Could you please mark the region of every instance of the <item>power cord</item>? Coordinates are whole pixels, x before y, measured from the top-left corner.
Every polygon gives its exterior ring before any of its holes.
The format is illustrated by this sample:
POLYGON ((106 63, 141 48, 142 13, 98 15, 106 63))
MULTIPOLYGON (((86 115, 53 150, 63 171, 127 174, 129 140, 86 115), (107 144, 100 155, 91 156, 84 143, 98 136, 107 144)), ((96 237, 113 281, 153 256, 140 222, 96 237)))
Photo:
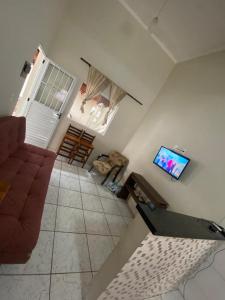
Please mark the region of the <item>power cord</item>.
POLYGON ((194 275, 187 279, 185 283, 183 288, 182 295, 184 299, 185 300, 185 290, 188 282, 196 277, 197 275, 198 274, 204 270, 205 270, 212 266, 215 260, 216 255, 221 252, 225 251, 225 248, 224 248, 222 249, 221 249, 215 252, 214 253, 212 261, 209 265, 197 271, 194 275))

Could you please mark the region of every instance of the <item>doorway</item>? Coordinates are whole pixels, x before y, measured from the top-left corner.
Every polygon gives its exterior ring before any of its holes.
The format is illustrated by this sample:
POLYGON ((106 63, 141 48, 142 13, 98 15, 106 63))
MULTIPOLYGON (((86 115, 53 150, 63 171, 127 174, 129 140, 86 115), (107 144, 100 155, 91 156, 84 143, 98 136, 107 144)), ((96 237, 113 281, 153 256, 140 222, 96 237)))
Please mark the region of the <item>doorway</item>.
POLYGON ((26 79, 23 87, 21 91, 19 101, 20 105, 15 110, 14 115, 19 116, 26 116, 26 135, 25 142, 44 148, 47 148, 53 134, 56 128, 65 108, 76 81, 75 78, 62 68, 46 57, 41 47, 34 64, 31 69, 31 71, 26 79))
POLYGON ((40 72, 40 70, 42 67, 42 63, 46 56, 42 46, 39 45, 38 47, 33 54, 32 63, 30 64, 31 68, 29 73, 28 73, 21 90, 19 95, 18 100, 13 113, 13 116, 24 116, 26 115, 28 103, 30 99, 31 95, 40 72), (37 52, 38 50, 38 54, 37 56, 37 52))

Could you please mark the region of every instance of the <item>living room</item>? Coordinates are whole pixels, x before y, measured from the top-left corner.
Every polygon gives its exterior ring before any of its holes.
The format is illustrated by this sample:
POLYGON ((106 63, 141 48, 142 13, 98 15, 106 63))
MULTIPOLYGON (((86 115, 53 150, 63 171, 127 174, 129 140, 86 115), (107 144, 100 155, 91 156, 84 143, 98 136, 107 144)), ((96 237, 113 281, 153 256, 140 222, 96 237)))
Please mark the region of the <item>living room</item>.
MULTIPOLYGON (((60 188, 70 189, 72 179, 79 182, 77 193, 89 194, 116 201, 115 195, 102 188, 98 177, 86 171, 99 154, 109 154, 114 149, 128 159, 129 163, 123 173, 124 177, 118 184, 122 185, 132 172, 140 173, 168 203, 170 211, 213 221, 225 227, 224 186, 223 182, 224 166, 221 160, 225 146, 222 136, 224 127, 225 88, 223 83, 225 74, 224 7, 223 1, 210 1, 194 0, 189 3, 176 1, 124 1, 110 0, 80 1, 25 1, 20 2, 10 1, 1 4, 0 32, 1 40, 1 117, 11 116, 25 79, 20 76, 24 62, 30 62, 35 49, 41 45, 47 58, 75 78, 74 86, 47 147, 50 151, 57 152, 61 142, 70 124, 95 136, 94 148, 83 170, 78 162, 70 165, 61 157, 57 157, 50 182, 50 189, 52 194, 48 193, 46 203, 51 206, 52 217, 48 215, 51 224, 47 226, 45 242, 57 244, 57 236, 65 230, 57 228, 57 218, 55 210, 61 211, 60 205, 53 207, 55 200, 53 194, 57 192, 57 201, 67 201, 60 188), (125 95, 103 133, 79 122, 71 116, 71 111, 81 111, 76 97, 81 91, 82 84, 87 82, 90 67, 82 58, 107 78, 125 91, 125 95), (180 180, 176 181, 151 163, 162 145, 189 158, 190 162, 180 180), (68 181, 61 184, 59 179, 64 177, 68 181)), ((51 263, 49 268, 40 273, 37 261, 27 268, 0 265, 0 299, 40 299, 43 293, 43 299, 82 299, 82 287, 100 268, 85 268, 79 272, 69 268, 65 271, 51 263), (37 284, 39 286, 35 294, 32 286, 37 284), (80 275, 79 284, 73 277, 80 275), (67 281, 59 277, 69 276, 67 281), (75 282, 73 288, 67 283, 75 282)), ((206 259, 206 270, 199 272, 194 279, 185 282, 185 292, 182 285, 171 293, 150 297, 147 299, 224 299, 224 282, 225 278, 224 251, 214 250, 219 253, 206 259)), ((107 205, 119 214, 124 223, 121 228, 126 227, 126 222, 130 215, 122 200, 113 204, 109 201, 102 203, 95 199, 107 216, 107 205)), ((113 241, 101 243, 103 248, 114 248, 113 240, 118 240, 120 235, 104 229, 102 235, 113 241)), ((88 235, 93 247, 95 243, 91 231, 79 227, 76 233, 88 235)), ((76 198, 76 209, 85 208, 83 201, 73 195, 69 199, 76 198)), ((54 256, 54 245, 51 249, 49 257, 54 256)), ((88 111, 88 104, 84 105, 84 111, 88 111)), ((67 216, 63 211, 60 216, 67 216)), ((87 214, 84 209, 81 214, 87 214)))

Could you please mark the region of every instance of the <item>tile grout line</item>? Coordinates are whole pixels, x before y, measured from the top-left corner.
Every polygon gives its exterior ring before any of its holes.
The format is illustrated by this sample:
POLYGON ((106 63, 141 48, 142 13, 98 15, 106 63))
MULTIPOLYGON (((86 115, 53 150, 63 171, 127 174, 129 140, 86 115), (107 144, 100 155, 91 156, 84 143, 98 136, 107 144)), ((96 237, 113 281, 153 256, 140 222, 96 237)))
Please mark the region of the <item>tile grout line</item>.
POLYGON ((92 279, 93 277, 93 272, 94 272, 92 268, 92 264, 91 260, 90 251, 88 239, 88 234, 86 234, 87 247, 88 251, 89 259, 90 263, 90 267, 92 274, 92 279))
MULTIPOLYGON (((96 182, 95 183, 96 187, 99 197, 98 195, 100 202, 101 206, 102 206, 104 218, 106 222, 107 228, 108 226, 109 233, 111 233, 111 235, 107 235, 105 236, 109 236, 111 237, 112 245, 115 246, 111 231, 105 215, 104 209, 101 199, 102 198, 100 195, 96 182)), ((92 273, 92 277, 94 277, 94 273, 92 272, 97 272, 99 271, 94 271, 92 267, 92 264, 90 254, 90 249, 88 239, 88 233, 86 234, 87 240, 88 248, 90 263, 92 273)), ((85 228, 87 232, 86 223, 86 221, 85 223, 85 228)), ((82 193, 81 192, 81 197, 82 197, 82 193)), ((84 216, 84 221, 85 221, 85 217, 84 216)), ((80 183, 80 179, 79 177, 79 181, 80 183)), ((83 199, 82 199, 82 203, 83 203, 83 199)), ((84 211, 83 209, 83 213, 84 215, 84 211)))
POLYGON ((111 213, 103 211, 99 211, 87 209, 83 209, 78 207, 74 207, 66 205, 58 204, 58 205, 53 203, 45 202, 45 204, 56 206, 69 208, 78 210, 82 210, 90 212, 92 212, 96 213, 109 215, 128 218, 133 219, 132 217, 116 214, 111 213))
MULTIPOLYGON (((60 182, 59 180, 59 186, 57 186, 58 190, 57 207, 58 211, 58 207, 62 206, 66 207, 71 208, 82 210, 82 212, 85 228, 85 233, 81 233, 71 232, 69 233, 80 234, 85 234, 86 236, 87 246, 89 257, 89 259, 92 277, 93 277, 94 273, 93 272, 90 254, 90 249, 88 241, 88 234, 92 235, 107 236, 105 237, 110 236, 111 238, 112 245, 115 247, 113 236, 117 237, 121 236, 113 235, 106 217, 106 214, 111 215, 118 216, 122 218, 122 219, 126 226, 127 224, 124 219, 117 201, 117 199, 109 197, 106 195, 103 196, 100 192, 98 186, 98 185, 94 180, 94 183, 86 180, 82 180, 80 176, 80 173, 78 167, 74 166, 73 167, 74 171, 76 167, 76 177, 75 175, 73 179, 77 181, 79 185, 80 191, 74 190, 75 191, 80 194, 81 199, 81 203, 82 209, 74 207, 67 206, 61 205, 59 203, 59 193, 60 189, 68 190, 73 191, 71 188, 67 188, 63 187, 61 189, 60 182), (102 212, 89 210, 87 208, 87 211, 95 212, 103 214, 104 216, 109 233, 109 235, 93 234, 87 232, 87 227, 84 214, 84 204, 82 194, 85 194, 92 195, 98 198, 100 202, 100 204, 103 210, 102 212), (106 213, 104 210, 103 203, 103 199, 111 200, 112 201, 117 202, 116 207, 118 208, 119 214, 106 213), (81 181, 85 184, 91 184, 95 185, 98 195, 90 193, 83 193, 81 189, 81 181)), ((62 164, 61 162, 60 178, 61 180, 62 172, 63 172, 62 168, 62 164)), ((55 241, 55 232, 59 232, 55 230, 54 229, 54 243, 55 241)), ((56 213, 55 225, 55 229, 56 229, 56 223, 57 215, 56 213)), ((51 275, 52 273, 52 264, 51 266, 51 275)), ((68 233, 70 232, 66 232, 64 233, 68 233)), ((54 251, 54 247, 53 245, 53 249, 54 251)), ((53 261, 53 257, 52 255, 52 259, 53 261)))
MULTIPOLYGON (((112 232, 109 225, 106 215, 112 215, 121 217, 123 221, 124 225, 128 225, 126 221, 125 222, 125 217, 128 217, 121 214, 121 210, 118 203, 116 205, 120 213, 119 215, 106 212, 105 211, 102 202, 102 197, 104 200, 104 198, 112 201, 117 202, 117 201, 114 196, 113 199, 108 197, 103 197, 100 193, 98 188, 98 184, 95 182, 94 182, 96 189, 98 193, 98 197, 100 201, 102 208, 103 208, 103 212, 96 212, 99 213, 104 214, 104 218, 106 221, 108 229, 110 234, 109 235, 113 236, 112 232)), ((83 207, 83 202, 81 186, 81 182, 79 170, 77 166, 73 166, 75 170, 76 167, 76 172, 77 178, 75 177, 78 182, 79 182, 81 198, 82 198, 82 209, 83 207)), ((89 193, 83 193, 85 194, 89 194, 97 197, 97 195, 89 193)), ((83 216, 85 222, 84 210, 83 208, 83 216)), ((86 226, 86 222, 85 225, 87 235, 88 234, 86 226)), ((90 211, 92 210, 87 210, 86 208, 86 211, 90 211)), ((86 182, 87 181, 81 180, 84 182, 86 182)), ((97 211, 93 211, 91 212, 95 212, 97 211)), ((88 183, 90 183, 89 181, 88 183)), ((64 189, 66 189, 65 187, 64 189)), ((79 209, 78 207, 77 209, 79 209)), ((114 236, 116 236, 115 234, 114 236)))
MULTIPOLYGON (((55 218, 54 230, 53 237, 52 251, 51 262, 50 274, 49 291, 49 300, 51 300, 51 283, 52 277, 51 273, 52 275, 53 262, 53 258, 55 242, 56 224, 58 208, 58 204, 59 194, 60 188, 58 188, 57 198, 57 202, 55 218)), ((62 163, 61 161, 60 168, 59 181, 59 185, 60 187, 61 173, 62 167, 62 163)))
POLYGON ((104 209, 101 198, 100 196, 98 197, 101 205, 102 211, 104 214, 104 209))
MULTIPOLYGON (((82 232, 75 232, 63 231, 57 230, 54 232, 59 233, 71 234, 80 235, 88 235, 95 236, 110 237, 108 236, 117 237, 121 237, 121 235, 111 234, 111 231, 110 234, 106 234, 92 233, 86 232, 88 231, 82 232)), ((43 229, 40 231, 47 232, 53 232, 55 231, 49 230, 43 230, 43 229)))
MULTIPOLYGON (((82 205, 82 209, 75 207, 68 206, 64 205, 58 205, 61 206, 76 209, 83 210, 83 217, 85 222, 85 220, 84 211, 96 212, 97 213, 104 214, 104 217, 106 221, 110 236, 111 235, 113 235, 110 228, 109 223, 107 219, 106 215, 118 216, 122 218, 124 225, 128 226, 127 220, 124 218, 128 218, 132 219, 132 217, 126 215, 126 216, 122 213, 119 204, 115 198, 113 199, 106 197, 101 196, 101 195, 97 186, 98 186, 96 182, 93 183, 95 184, 98 194, 98 196, 94 194, 88 193, 83 193, 86 194, 91 195, 97 197, 98 197, 99 200, 103 211, 95 211, 87 209, 84 210, 84 206, 81 188, 81 181, 84 182, 88 182, 80 179, 80 174, 79 170, 77 166, 73 166, 73 170, 75 171, 76 169, 76 175, 75 179, 78 181, 80 189, 80 191, 75 191, 80 194, 82 205), (116 214, 110 213, 105 211, 104 208, 102 201, 104 199, 110 200, 116 202, 117 202, 116 207, 117 207, 120 214, 116 214)), ((63 188, 63 189, 72 191, 71 189, 63 188)), ((88 234, 87 229, 87 227, 86 229, 86 233, 88 234)), ((59 188, 60 190, 60 185, 59 188)), ((86 227, 86 223, 85 226, 86 227)))
MULTIPOLYGON (((104 211, 104 208, 102 204, 102 198, 105 199, 113 201, 112 199, 100 196, 98 196, 94 194, 80 192, 78 191, 65 188, 60 188, 60 186, 53 186, 61 189, 65 189, 65 190, 77 192, 81 194, 81 198, 82 196, 82 194, 91 195, 99 198, 101 205, 103 209, 102 211, 99 211, 87 209, 77 207, 67 206, 69 205, 56 204, 48 202, 45 202, 45 204, 47 204, 65 207, 81 210, 90 211, 90 212, 103 213, 110 215, 119 216, 124 217, 133 219, 132 218, 134 217, 126 216, 123 214, 119 214, 111 213, 104 211)), ((115 205, 118 207, 119 211, 121 211, 118 205, 118 204, 115 205)), ((83 206, 83 201, 82 204, 83 206)), ((50 186, 52 186, 51 184, 50 186)))
MULTIPOLYGON (((88 253, 89 258, 90 268, 92 276, 93 279, 93 275, 92 266, 90 252, 89 246, 87 233, 85 234, 86 238, 86 241, 88 253)), ((83 221, 84 219, 85 232, 87 232, 87 228, 84 214, 84 209, 83 209, 82 209, 83 221)), ((81 194, 81 199, 82 207, 83 208, 83 203, 82 192, 81 194)), ((81 190, 80 178, 77 180, 79 181, 80 189, 81 190)))
MULTIPOLYGON (((109 230, 110 236, 113 236, 112 235, 112 233, 109 226, 107 219, 105 214, 103 205, 101 199, 100 193, 98 189, 97 184, 95 183, 97 191, 99 195, 101 206, 102 204, 104 218, 106 222, 108 230, 109 230)), ((112 239, 113 241, 113 238, 111 237, 112 239)))
MULTIPOLYGON (((110 215, 110 216, 114 216, 121 217, 124 224, 122 225, 125 225, 127 228, 128 225, 125 221, 123 217, 121 216, 114 215, 110 215)), ((119 235, 113 234, 113 231, 112 233, 111 228, 110 230, 111 234, 111 236, 117 236, 121 237, 122 236, 124 231, 121 231, 123 232, 119 235)), ((109 224, 106 215, 105 217, 109 227, 110 228, 109 224)))
POLYGON ((78 274, 82 273, 87 274, 85 273, 97 272, 95 271, 81 271, 77 272, 73 271, 75 272, 61 272, 45 273, 16 273, 0 274, 0 278, 6 276, 48 276, 55 275, 72 274, 78 274))
MULTIPOLYGON (((117 202, 119 201, 112 200, 115 202, 116 208, 117 206, 119 213, 120 211, 120 215, 117 216, 119 216, 123 217, 123 213, 122 215, 121 210, 118 203, 117 202)), ((113 215, 117 215, 118 214, 111 214, 113 215)))
MULTIPOLYGON (((104 217, 106 221, 110 234, 111 232, 111 236, 112 236, 112 232, 110 228, 109 223, 105 214, 104 212, 104 217)), ((114 238, 112 238, 112 239, 113 239, 114 238)))
MULTIPOLYGON (((60 184, 58 186, 50 183, 49 185, 55 187, 61 188, 62 189, 69 190, 82 193, 90 195, 94 195, 94 196, 108 199, 114 201, 119 201, 119 199, 112 198, 108 196, 104 196, 99 193, 98 188, 97 189, 98 194, 95 194, 81 191, 81 188, 78 192, 78 190, 64 187, 61 187, 60 184)), ((83 182, 92 184, 98 186, 102 187, 100 186, 102 185, 98 185, 97 183, 90 182, 83 180, 80 179, 78 174, 78 177, 74 177, 75 180, 79 181, 79 180, 83 182)), ((64 176, 68 177, 71 175, 66 175, 64 176)))

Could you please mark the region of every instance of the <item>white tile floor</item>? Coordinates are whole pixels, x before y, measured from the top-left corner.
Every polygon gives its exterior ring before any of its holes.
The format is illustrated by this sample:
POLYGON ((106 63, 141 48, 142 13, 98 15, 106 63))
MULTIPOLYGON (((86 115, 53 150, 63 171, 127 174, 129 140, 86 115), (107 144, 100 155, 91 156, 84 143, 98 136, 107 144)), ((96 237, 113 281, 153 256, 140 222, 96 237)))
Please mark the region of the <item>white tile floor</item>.
POLYGON ((30 260, 25 265, 0 265, 0 300, 84 300, 83 296, 85 292, 85 288, 102 265, 118 242, 121 234, 123 233, 131 219, 131 214, 125 202, 117 198, 105 188, 99 185, 99 178, 91 175, 87 170, 56 160, 52 174, 46 199, 39 239, 36 247, 33 252, 30 260))

